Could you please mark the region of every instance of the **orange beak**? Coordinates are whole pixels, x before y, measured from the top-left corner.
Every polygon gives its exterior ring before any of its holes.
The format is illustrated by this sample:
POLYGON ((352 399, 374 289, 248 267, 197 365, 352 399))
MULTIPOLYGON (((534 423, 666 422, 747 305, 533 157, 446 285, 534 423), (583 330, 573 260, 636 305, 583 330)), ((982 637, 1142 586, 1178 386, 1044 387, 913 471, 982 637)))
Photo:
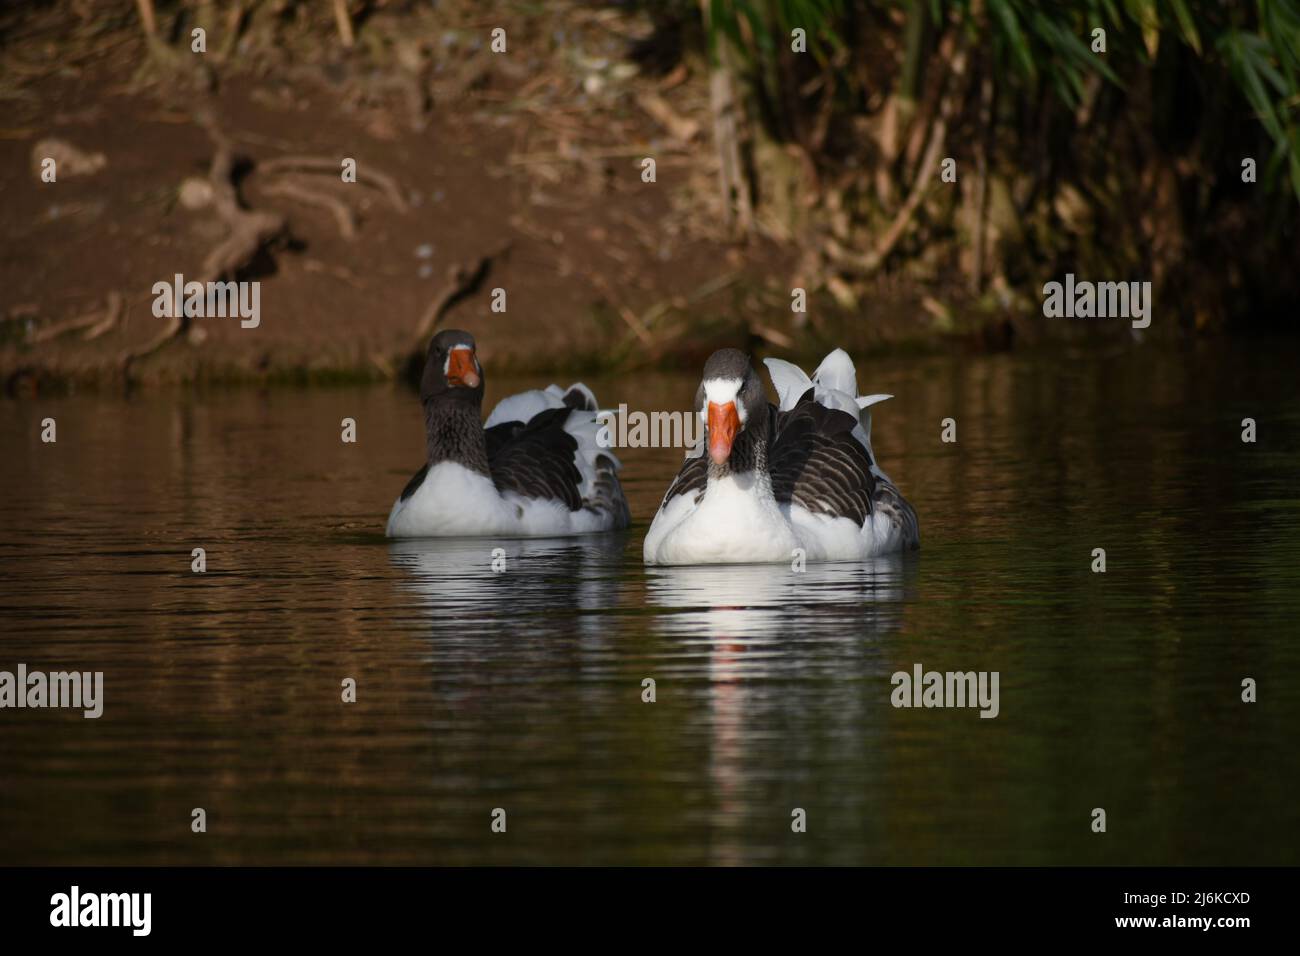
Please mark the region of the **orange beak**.
POLYGON ((712 402, 708 402, 708 417, 707 424, 709 453, 713 462, 720 465, 728 460, 735 437, 740 429, 740 421, 734 400, 721 405, 712 402))
POLYGON ((473 388, 478 386, 481 380, 475 366, 473 350, 462 348, 455 348, 449 354, 447 378, 450 385, 473 388))

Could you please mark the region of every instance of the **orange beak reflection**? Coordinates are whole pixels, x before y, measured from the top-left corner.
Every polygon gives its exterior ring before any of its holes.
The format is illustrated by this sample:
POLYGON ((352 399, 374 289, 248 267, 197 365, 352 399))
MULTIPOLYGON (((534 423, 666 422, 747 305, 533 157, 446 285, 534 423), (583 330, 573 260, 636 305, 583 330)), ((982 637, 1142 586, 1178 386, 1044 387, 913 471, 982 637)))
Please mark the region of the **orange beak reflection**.
POLYGON ((723 464, 728 460, 735 437, 740 429, 740 421, 734 400, 721 405, 712 402, 708 403, 707 429, 709 454, 714 463, 723 464))
POLYGON ((447 379, 450 385, 463 387, 474 388, 478 386, 481 380, 476 368, 473 350, 464 348, 455 348, 449 353, 447 379))

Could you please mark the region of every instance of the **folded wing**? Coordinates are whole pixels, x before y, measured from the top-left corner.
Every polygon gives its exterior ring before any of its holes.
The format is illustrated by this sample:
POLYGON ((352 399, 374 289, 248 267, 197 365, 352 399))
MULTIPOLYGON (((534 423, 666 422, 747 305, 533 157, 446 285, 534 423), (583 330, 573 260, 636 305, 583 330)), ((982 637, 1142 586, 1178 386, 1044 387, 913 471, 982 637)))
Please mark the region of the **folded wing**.
POLYGON ((485 429, 491 478, 500 492, 511 491, 528 498, 547 498, 564 502, 571 511, 582 507, 582 476, 576 464, 577 440, 563 428, 572 410, 563 407, 544 409, 526 423, 516 421, 502 422, 485 429))
POLYGON ((585 385, 576 384, 565 390, 553 385, 544 390, 535 390, 504 398, 491 412, 485 426, 490 473, 498 491, 563 502, 572 512, 582 508, 612 513, 617 528, 628 524, 628 508, 616 475, 622 466, 617 457, 599 442, 600 424, 596 417, 597 405, 594 395, 585 385))
POLYGON ((819 404, 810 388, 790 411, 778 412, 768 466, 776 500, 799 505, 811 513, 849 519, 860 527, 872 513, 876 482, 869 453, 855 433, 859 421, 849 413, 819 404))

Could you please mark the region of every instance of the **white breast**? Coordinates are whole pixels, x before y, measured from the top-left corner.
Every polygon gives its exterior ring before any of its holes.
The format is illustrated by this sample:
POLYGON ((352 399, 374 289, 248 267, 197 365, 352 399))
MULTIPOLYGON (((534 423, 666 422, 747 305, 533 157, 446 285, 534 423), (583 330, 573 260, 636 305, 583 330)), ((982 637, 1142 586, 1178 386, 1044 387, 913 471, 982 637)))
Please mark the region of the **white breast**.
POLYGON ((645 540, 643 556, 646 563, 672 565, 725 563, 766 563, 794 561, 794 549, 800 546, 793 529, 772 495, 767 475, 751 474, 710 480, 704 493, 693 500, 690 496, 677 496, 657 515, 645 540))
POLYGON ((518 527, 520 518, 516 508, 501 497, 490 478, 454 462, 440 462, 429 469, 423 482, 409 498, 395 502, 388 521, 387 532, 389 537, 463 536, 513 532, 518 527))
POLYGON ((387 531, 388 537, 445 537, 503 535, 526 537, 566 536, 608 530, 612 524, 612 516, 585 509, 572 511, 561 501, 527 498, 512 493, 500 494, 491 479, 453 462, 442 462, 430 469, 422 483, 408 499, 395 502, 388 520, 387 531))
POLYGON ((705 494, 695 497, 685 495, 672 498, 656 517, 645 539, 643 557, 646 564, 671 565, 763 563, 788 563, 795 559, 794 549, 802 549, 807 561, 835 561, 858 560, 898 551, 904 546, 904 530, 884 513, 872 514, 861 526, 847 518, 815 514, 796 504, 777 504, 764 479, 731 477, 710 482, 705 494))

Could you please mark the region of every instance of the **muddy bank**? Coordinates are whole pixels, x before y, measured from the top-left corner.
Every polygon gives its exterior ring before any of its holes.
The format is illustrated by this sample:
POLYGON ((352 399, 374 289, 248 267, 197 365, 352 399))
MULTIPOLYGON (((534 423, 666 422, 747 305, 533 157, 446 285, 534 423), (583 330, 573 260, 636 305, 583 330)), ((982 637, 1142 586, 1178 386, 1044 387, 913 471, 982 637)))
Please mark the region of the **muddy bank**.
POLYGON ((792 311, 792 289, 803 285, 800 241, 756 234, 739 241, 723 228, 714 183, 718 165, 708 137, 706 76, 688 60, 658 71, 637 53, 655 40, 655 25, 638 13, 561 5, 544 13, 477 16, 473 8, 369 19, 351 51, 313 22, 244 26, 237 43, 187 53, 183 13, 176 14, 169 57, 157 59, 127 13, 77 15, 58 6, 5 20, 5 126, 0 131, 0 375, 11 391, 45 385, 269 380, 302 382, 394 378, 435 325, 470 328, 492 368, 514 371, 613 369, 697 362, 717 345, 744 343, 777 354, 812 356, 837 343, 860 351, 960 347, 997 349, 1045 338, 1129 335, 1120 325, 1081 327, 1047 323, 1023 294, 1001 293, 974 303, 960 282, 888 271, 849 303, 826 288, 809 288, 805 312, 792 311), (156 285, 177 278, 257 283, 257 320, 158 315, 156 285), (507 53, 491 53, 489 19, 512 37, 507 53), (42 175, 49 156, 58 159, 54 182, 42 175), (646 182, 645 159, 655 159, 654 182, 646 182))

